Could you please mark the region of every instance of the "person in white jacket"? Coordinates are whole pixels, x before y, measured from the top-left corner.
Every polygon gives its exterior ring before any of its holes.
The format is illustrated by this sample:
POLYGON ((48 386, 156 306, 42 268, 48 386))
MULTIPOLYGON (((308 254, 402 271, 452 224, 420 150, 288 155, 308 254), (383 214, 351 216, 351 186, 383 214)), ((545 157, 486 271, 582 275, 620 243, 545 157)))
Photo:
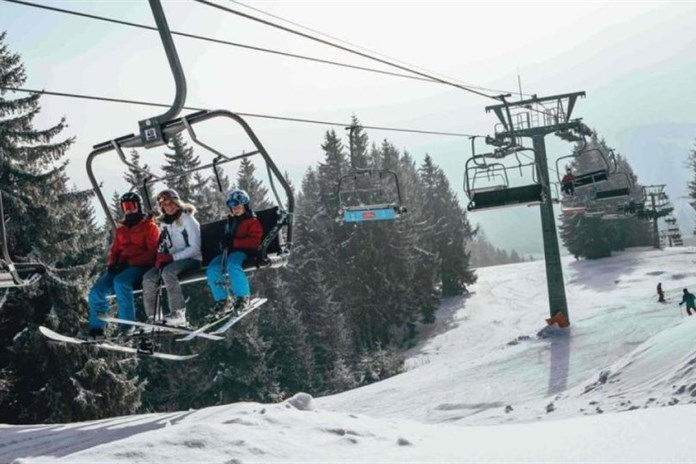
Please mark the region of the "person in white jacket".
POLYGON ((149 320, 153 320, 156 312, 158 288, 163 282, 167 290, 169 307, 169 314, 163 319, 167 325, 187 326, 185 302, 178 276, 185 271, 200 268, 202 260, 200 225, 194 216, 196 210, 193 205, 182 202, 177 192, 172 189, 166 189, 157 194, 157 201, 162 213, 158 218, 160 233, 158 250, 155 267, 149 270, 143 277, 143 298, 145 310, 149 320))

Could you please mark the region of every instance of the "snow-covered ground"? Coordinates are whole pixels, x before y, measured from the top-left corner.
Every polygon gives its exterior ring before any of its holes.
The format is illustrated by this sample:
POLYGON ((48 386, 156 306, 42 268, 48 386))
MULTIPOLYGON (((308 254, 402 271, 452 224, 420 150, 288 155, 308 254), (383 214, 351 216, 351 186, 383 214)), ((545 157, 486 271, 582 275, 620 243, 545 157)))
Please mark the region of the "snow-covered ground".
POLYGON ((349 392, 317 399, 301 393, 281 404, 242 403, 185 412, 134 416, 65 425, 0 426, 0 462, 140 463, 411 462, 696 462, 696 362, 696 316, 688 319, 677 305, 683 287, 696 287, 696 248, 626 251, 606 260, 578 261, 564 257, 564 271, 572 326, 567 334, 541 339, 535 335, 548 315, 544 261, 479 269, 479 280, 468 297, 446 300, 438 313, 438 323, 425 329, 422 343, 407 354, 406 373, 349 392), (669 299, 666 304, 656 303, 655 287, 660 281, 669 299))

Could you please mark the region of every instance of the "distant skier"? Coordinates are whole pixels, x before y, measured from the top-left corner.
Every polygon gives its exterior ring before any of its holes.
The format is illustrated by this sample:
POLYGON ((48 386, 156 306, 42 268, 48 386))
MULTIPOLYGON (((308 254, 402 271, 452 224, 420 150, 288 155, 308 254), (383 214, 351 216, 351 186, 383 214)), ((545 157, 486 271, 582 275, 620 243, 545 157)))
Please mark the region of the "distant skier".
POLYGON ((686 303, 687 312, 689 316, 693 314, 691 312, 692 308, 696 313, 696 296, 695 296, 687 291, 686 287, 683 291, 683 300, 679 303, 680 307, 683 303, 686 303))
POLYGON ((244 261, 255 254, 263 239, 263 226, 250 207, 250 198, 246 191, 239 189, 229 192, 226 204, 230 211, 224 233, 224 243, 221 243, 222 248, 227 250, 226 254, 216 256, 209 264, 207 268, 207 281, 215 302, 214 312, 223 312, 229 309, 229 290, 223 284, 223 264, 226 264, 226 268, 232 287, 232 294, 236 297, 233 303, 233 309, 238 313, 242 311, 249 301, 250 290, 249 283, 243 268, 244 261))
POLYGON ((657 291, 658 297, 659 297, 658 302, 665 303, 666 301, 664 297, 664 293, 662 289, 661 283, 658 283, 657 287, 657 291))
MULTIPOLYGON (((99 320, 99 315, 107 312, 109 308, 106 297, 115 293, 118 304, 118 316, 122 319, 135 320, 133 286, 142 279, 147 270, 155 265, 156 253, 159 235, 159 229, 153 220, 142 211, 142 201, 138 193, 128 192, 120 196, 120 205, 124 218, 116 230, 115 237, 109 252, 107 272, 101 275, 90 290, 89 297, 89 336, 93 338, 103 338, 105 322, 99 320)), ((119 328, 124 334, 132 330, 133 326, 124 325, 119 328)))
POLYGON ((170 313, 163 319, 166 324, 183 326, 187 325, 185 302, 178 276, 186 271, 200 268, 202 259, 200 225, 194 216, 196 209, 193 205, 183 202, 177 192, 173 189, 166 189, 157 194, 157 201, 162 213, 158 218, 160 225, 160 236, 157 257, 154 268, 149 270, 143 278, 143 301, 146 314, 149 320, 154 320, 156 313, 158 300, 157 296, 159 287, 162 283, 166 286, 170 313))
POLYGON ((563 193, 569 196, 574 196, 574 185, 575 177, 572 173, 571 169, 567 167, 566 173, 561 181, 563 193))

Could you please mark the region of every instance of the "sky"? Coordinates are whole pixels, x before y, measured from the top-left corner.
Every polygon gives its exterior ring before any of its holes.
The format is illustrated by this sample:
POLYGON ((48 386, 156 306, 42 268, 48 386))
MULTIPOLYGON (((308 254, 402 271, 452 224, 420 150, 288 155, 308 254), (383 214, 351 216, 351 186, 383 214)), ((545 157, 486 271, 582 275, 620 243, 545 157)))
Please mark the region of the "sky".
MULTIPOLYGON (((666 183, 685 236, 693 229, 694 213, 685 201, 686 183, 692 175, 684 166, 696 133, 695 95, 688 90, 696 79, 696 4, 689 2, 281 2, 259 2, 253 7, 386 56, 469 85, 513 92, 546 95, 586 90, 588 96, 577 104, 574 116, 580 117, 631 163, 643 184, 666 183)), ((249 123, 282 171, 298 186, 306 169, 321 161, 323 135, 331 128, 346 139, 343 127, 354 113, 364 125, 472 134, 492 134, 497 120, 483 109, 495 101, 448 86, 330 66, 179 37, 175 39, 188 82, 188 105, 199 107, 224 108, 239 112, 336 122, 340 125, 308 124, 248 117, 249 123)), ((170 103, 173 98, 173 83, 156 33, 0 1, 0 30, 7 30, 9 47, 21 54, 27 70, 29 88, 170 103)), ((194 2, 164 1, 164 7, 171 29, 262 47, 397 72, 385 66, 194 2)), ((37 127, 48 126, 64 116, 70 124, 64 135, 75 136, 68 171, 77 188, 89 188, 84 164, 92 145, 137 131, 137 121, 159 114, 161 109, 44 96, 37 127)), ((444 169, 463 203, 467 201, 462 187, 465 160, 472 154, 468 138, 368 130, 369 139, 378 144, 385 138, 421 162, 427 153, 444 169)), ((533 254, 542 251, 538 208, 519 207, 470 215, 471 222, 480 224, 497 247, 533 254)), ((145 24, 155 24, 146 1, 46 1, 38 3, 145 24)), ((234 154, 250 148, 234 130, 218 127, 200 131, 199 137, 234 154)), ((113 154, 98 161, 97 174, 108 193, 124 189, 123 167, 113 154)), ((547 136, 549 158, 570 153, 571 145, 547 136)), ((215 0, 219 4, 297 28, 233 1, 215 0)), ((156 151, 144 159, 155 168, 162 158, 156 151)))
POLYGON ((687 317, 679 303, 682 288, 694 286, 694 247, 661 250, 635 249, 596 261, 562 259, 572 327, 552 330, 546 338, 536 336, 548 314, 543 262, 539 261, 478 269, 479 278, 468 296, 446 299, 436 313, 436 323, 421 328, 418 345, 404 353, 405 372, 344 393, 314 398, 300 391, 280 404, 239 403, 194 410, 119 417, 80 423, 20 426, 0 425, 0 462, 19 464, 60 463, 228 463, 347 462, 387 463, 404 462, 615 463, 694 462, 696 446, 693 436, 696 408, 695 343, 696 316, 687 317), (655 286, 661 281, 668 302, 658 304, 655 286))

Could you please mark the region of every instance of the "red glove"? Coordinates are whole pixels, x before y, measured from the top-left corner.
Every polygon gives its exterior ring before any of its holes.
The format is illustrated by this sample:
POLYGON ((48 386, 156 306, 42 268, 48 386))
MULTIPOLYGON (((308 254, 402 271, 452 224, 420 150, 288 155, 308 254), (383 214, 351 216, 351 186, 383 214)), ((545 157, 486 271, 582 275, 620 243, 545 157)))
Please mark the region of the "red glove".
POLYGON ((155 265, 156 268, 159 269, 174 261, 173 255, 169 253, 157 253, 155 265))

